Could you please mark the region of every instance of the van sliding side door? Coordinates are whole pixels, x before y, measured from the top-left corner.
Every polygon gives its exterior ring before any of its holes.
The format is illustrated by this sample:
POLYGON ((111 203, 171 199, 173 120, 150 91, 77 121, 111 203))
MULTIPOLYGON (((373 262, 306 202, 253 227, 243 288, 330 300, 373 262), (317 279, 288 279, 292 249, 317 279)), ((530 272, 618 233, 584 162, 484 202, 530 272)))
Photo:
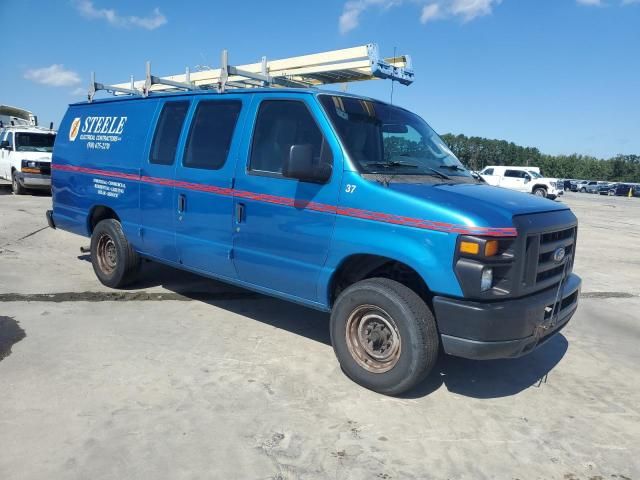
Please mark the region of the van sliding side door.
POLYGON ((227 94, 218 96, 204 96, 197 99, 188 120, 188 126, 176 168, 176 183, 174 204, 176 241, 178 262, 191 269, 219 277, 236 278, 236 273, 232 261, 232 229, 233 199, 232 192, 234 172, 241 136, 244 112, 243 104, 250 101, 250 94, 227 94))

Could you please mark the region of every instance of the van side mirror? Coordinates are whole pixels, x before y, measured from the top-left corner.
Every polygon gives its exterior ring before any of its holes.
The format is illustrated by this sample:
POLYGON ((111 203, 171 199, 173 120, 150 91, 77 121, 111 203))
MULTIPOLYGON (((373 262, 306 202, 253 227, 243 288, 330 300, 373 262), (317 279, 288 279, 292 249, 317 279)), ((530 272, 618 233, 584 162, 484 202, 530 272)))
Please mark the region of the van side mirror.
POLYGON ((527 174, 528 175, 525 175, 524 179, 524 183, 527 183, 531 181, 531 176, 527 174))
POLYGON ((6 140, 4 140, 0 142, 0 149, 3 149, 10 150, 10 146, 8 141, 6 140))
POLYGON ((292 178, 304 181, 318 183, 326 183, 332 175, 332 166, 327 163, 314 164, 313 159, 313 149, 311 145, 307 144, 300 144, 298 145, 292 145, 288 156, 283 167, 283 175, 288 178, 292 178))

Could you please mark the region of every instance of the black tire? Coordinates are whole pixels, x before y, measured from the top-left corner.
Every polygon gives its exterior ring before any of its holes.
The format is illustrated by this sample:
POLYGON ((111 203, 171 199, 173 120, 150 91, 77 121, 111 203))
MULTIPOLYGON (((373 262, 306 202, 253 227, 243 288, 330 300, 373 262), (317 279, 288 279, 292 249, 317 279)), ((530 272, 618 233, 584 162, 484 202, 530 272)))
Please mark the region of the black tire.
POLYGON ((12 173, 12 190, 13 194, 18 195, 23 195, 27 193, 27 192, 23 185, 21 185, 17 177, 17 172, 14 170, 12 173))
POLYGON ((545 188, 541 187, 536 187, 533 191, 532 193, 537 196, 545 198, 547 197, 547 191, 545 188))
POLYGON ((371 390, 388 395, 397 395, 410 389, 423 380, 433 368, 438 357, 439 339, 435 320, 427 305, 414 291, 395 281, 383 278, 372 278, 355 283, 341 293, 333 306, 330 324, 332 346, 344 373, 355 382, 371 390), (365 350, 364 345, 353 338, 362 338, 350 333, 355 329, 369 334, 367 339, 376 334, 376 339, 367 345, 375 350, 377 345, 382 344, 382 349, 389 347, 382 355, 389 354, 389 362, 380 361, 365 350), (356 320, 361 326, 354 327, 356 320))
POLYGON ((91 239, 91 260, 95 274, 103 285, 113 288, 120 288, 133 281, 139 266, 139 257, 127 240, 122 230, 120 222, 114 219, 106 219, 99 222, 94 229, 91 239))

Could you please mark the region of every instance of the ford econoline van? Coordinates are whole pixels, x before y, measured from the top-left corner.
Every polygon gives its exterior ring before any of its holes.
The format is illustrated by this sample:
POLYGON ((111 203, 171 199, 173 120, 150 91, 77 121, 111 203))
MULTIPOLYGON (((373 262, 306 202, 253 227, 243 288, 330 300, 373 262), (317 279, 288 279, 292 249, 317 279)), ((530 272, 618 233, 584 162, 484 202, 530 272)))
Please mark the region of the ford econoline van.
POLYGON ((512 358, 527 354, 565 326, 576 310, 581 281, 573 272, 578 220, 566 206, 550 200, 487 185, 470 174, 431 127, 418 116, 403 108, 365 97, 308 88, 248 88, 217 93, 203 90, 136 97, 118 97, 72 104, 61 123, 53 154, 53 210, 46 213, 51 226, 91 238, 91 259, 96 276, 105 285, 117 289, 135 280, 141 257, 329 312, 331 339, 339 364, 349 377, 365 387, 386 394, 398 394, 418 384, 432 369, 440 352, 472 359, 512 358))

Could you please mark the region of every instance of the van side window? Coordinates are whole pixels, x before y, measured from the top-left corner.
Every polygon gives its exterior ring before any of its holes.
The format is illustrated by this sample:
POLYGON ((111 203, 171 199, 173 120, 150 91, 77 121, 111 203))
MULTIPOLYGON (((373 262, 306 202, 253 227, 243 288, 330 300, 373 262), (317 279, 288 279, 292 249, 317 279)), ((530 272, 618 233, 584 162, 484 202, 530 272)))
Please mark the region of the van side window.
POLYGON ((332 161, 331 151, 314 119, 304 103, 300 101, 282 100, 262 101, 258 113, 253 138, 249 169, 253 171, 281 174, 285 160, 288 156, 292 145, 312 145, 314 161, 328 163, 332 161))
POLYGON ((183 101, 178 102, 167 102, 164 105, 157 124, 151 148, 150 157, 150 163, 164 165, 172 165, 174 161, 175 156, 180 135, 186 114, 189 106, 189 102, 183 101))
POLYGON ((492 168, 488 168, 490 169, 484 169, 486 170, 482 173, 485 175, 493 175, 494 173, 494 169, 492 168))
POLYGON ((183 165, 187 167, 213 170, 220 169, 226 162, 232 138, 242 105, 241 101, 233 100, 227 101, 203 101, 198 104, 190 129, 183 160, 183 165))

